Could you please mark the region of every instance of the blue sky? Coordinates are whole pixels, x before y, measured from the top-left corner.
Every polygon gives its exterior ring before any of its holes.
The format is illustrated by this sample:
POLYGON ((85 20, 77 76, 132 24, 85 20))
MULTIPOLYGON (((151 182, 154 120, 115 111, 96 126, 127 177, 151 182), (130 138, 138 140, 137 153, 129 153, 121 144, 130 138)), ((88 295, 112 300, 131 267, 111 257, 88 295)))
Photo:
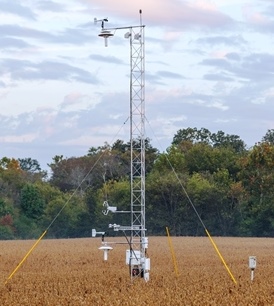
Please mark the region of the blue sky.
POLYGON ((129 42, 123 38, 125 31, 119 29, 109 41, 109 46, 105 49, 103 39, 99 37, 100 24, 95 25, 93 20, 108 17, 107 28, 139 25, 139 8, 143 11, 143 21, 145 25, 146 109, 146 131, 154 146, 163 151, 171 144, 173 137, 179 129, 190 127, 206 128, 213 132, 221 130, 228 134, 236 134, 250 147, 259 142, 269 129, 274 129, 274 55, 273 51, 274 5, 273 0, 255 0, 251 1, 237 0, 194 0, 190 1, 176 0, 140 0, 135 2, 119 0, 23 0, 0 0, 0 157, 36 158, 44 169, 56 154, 68 157, 85 155, 90 147, 102 146, 106 142, 111 144, 118 139, 129 140, 129 126, 124 123, 129 115, 129 42))

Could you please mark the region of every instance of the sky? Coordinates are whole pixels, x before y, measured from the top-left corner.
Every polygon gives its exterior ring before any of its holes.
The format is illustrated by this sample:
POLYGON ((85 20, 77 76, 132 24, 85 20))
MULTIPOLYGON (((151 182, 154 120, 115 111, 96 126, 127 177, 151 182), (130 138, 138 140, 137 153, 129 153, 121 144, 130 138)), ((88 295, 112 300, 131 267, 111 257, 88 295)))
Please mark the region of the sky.
POLYGON ((249 148, 259 142, 269 129, 274 129, 274 36, 274 0, 140 0, 136 1, 112 0, 0 0, 0 157, 36 159, 44 170, 55 155, 62 155, 66 158, 84 156, 91 147, 103 146, 106 142, 111 145, 118 139, 129 142, 129 101, 130 51, 129 41, 124 38, 125 30, 117 30, 108 42, 108 47, 104 47, 104 40, 100 37, 101 23, 94 24, 94 19, 108 18, 104 28, 126 27, 140 24, 139 10, 142 9, 142 20, 145 27, 145 96, 146 136, 151 139, 151 144, 162 152, 168 148, 178 130, 190 127, 206 128, 213 133, 219 131, 239 136, 249 148))

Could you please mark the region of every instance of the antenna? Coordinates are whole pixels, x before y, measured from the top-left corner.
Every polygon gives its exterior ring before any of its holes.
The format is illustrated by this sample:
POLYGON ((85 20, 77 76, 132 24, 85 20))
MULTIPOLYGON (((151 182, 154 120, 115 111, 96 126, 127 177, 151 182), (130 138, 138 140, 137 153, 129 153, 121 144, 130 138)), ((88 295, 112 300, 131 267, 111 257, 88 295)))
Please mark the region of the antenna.
POLYGON ((142 23, 142 10, 139 10, 140 18, 140 24, 136 26, 131 26, 115 28, 104 28, 104 22, 109 20, 99 20, 95 19, 95 23, 102 21, 102 29, 99 36, 105 38, 105 46, 107 46, 107 39, 114 34, 110 32, 122 29, 127 31, 124 37, 129 39, 130 47, 130 133, 131 155, 130 176, 131 192, 130 211, 118 211, 116 206, 111 206, 105 201, 103 205, 104 209, 102 213, 106 215, 110 212, 115 213, 129 213, 130 225, 109 224, 109 228, 111 228, 115 231, 122 231, 124 234, 130 248, 126 252, 126 263, 129 267, 131 280, 140 277, 147 281, 149 280, 150 260, 147 255, 148 243, 148 237, 146 237, 145 216, 145 84, 144 80, 145 68, 145 52, 144 26, 142 23))

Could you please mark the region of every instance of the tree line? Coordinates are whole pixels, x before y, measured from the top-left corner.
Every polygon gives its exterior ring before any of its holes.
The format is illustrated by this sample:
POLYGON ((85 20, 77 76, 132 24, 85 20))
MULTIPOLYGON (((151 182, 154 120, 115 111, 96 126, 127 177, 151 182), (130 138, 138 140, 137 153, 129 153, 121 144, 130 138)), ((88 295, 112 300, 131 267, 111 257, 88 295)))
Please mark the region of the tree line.
MULTIPOLYGON (((247 148, 244 142, 239 136, 226 134, 222 131, 213 134, 207 129, 188 128, 177 131, 169 148, 164 152, 160 152, 152 146, 149 139, 145 139, 146 147, 145 161, 146 171, 146 225, 149 235, 164 235, 166 226, 169 227, 172 235, 200 236, 205 234, 200 219, 212 235, 225 236, 245 236, 270 237, 274 235, 274 130, 268 130, 264 137, 251 148, 247 148)), ((95 228, 100 231, 107 231, 109 222, 129 226, 130 220, 126 214, 102 214, 103 202, 107 201, 111 206, 117 206, 118 210, 130 210, 130 143, 118 139, 113 145, 106 144, 99 147, 91 147, 85 156, 65 158, 61 155, 54 156, 50 164, 51 175, 41 169, 38 161, 30 157, 15 159, 11 157, 1 157, 0 162, 0 239, 26 239, 39 237, 44 230, 48 229, 47 237, 52 238, 85 237, 91 236, 91 229, 95 228)))

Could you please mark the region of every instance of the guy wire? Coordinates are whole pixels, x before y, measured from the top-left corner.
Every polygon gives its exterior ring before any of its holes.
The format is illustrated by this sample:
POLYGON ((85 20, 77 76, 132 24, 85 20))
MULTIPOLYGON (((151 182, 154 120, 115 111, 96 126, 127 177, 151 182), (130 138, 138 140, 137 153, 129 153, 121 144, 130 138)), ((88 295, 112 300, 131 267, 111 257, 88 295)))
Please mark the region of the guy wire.
MULTIPOLYGON (((235 284, 237 284, 236 280, 230 270, 226 263, 217 246, 206 227, 197 210, 194 204, 188 194, 179 177, 171 163, 167 155, 165 154, 166 159, 171 168, 171 169, 180 185, 186 196, 190 204, 199 220, 207 235, 221 261, 223 264, 229 275, 235 284)), ((146 117, 145 119, 149 126, 151 130, 161 149, 162 149, 161 145, 152 128, 146 117)))
MULTIPOLYGON (((107 150, 103 151, 90 169, 87 173, 74 191, 71 195, 67 201, 59 211, 47 228, 46 231, 50 228, 55 221, 64 209, 73 197, 84 182, 90 174, 101 159, 104 155, 105 155, 106 151, 107 150)), ((111 142, 112 144, 114 140, 120 132, 122 128, 126 123, 128 121, 129 117, 128 117, 121 126, 113 138, 112 138, 111 142)))
MULTIPOLYGON (((49 229, 53 224, 64 209, 68 204, 73 197, 86 179, 90 174, 106 152, 106 150, 100 154, 100 155, 93 165, 87 173, 74 191, 69 198, 58 212, 46 229, 42 234, 35 242, 28 252, 27 253, 12 272, 11 272, 9 276, 6 280, 4 284, 5 286, 7 283, 13 276, 18 270, 31 253, 46 234, 49 229)), ((112 139, 111 142, 112 144, 114 140, 120 132, 122 128, 126 123, 128 121, 129 117, 128 117, 121 126, 118 131, 112 139)))

